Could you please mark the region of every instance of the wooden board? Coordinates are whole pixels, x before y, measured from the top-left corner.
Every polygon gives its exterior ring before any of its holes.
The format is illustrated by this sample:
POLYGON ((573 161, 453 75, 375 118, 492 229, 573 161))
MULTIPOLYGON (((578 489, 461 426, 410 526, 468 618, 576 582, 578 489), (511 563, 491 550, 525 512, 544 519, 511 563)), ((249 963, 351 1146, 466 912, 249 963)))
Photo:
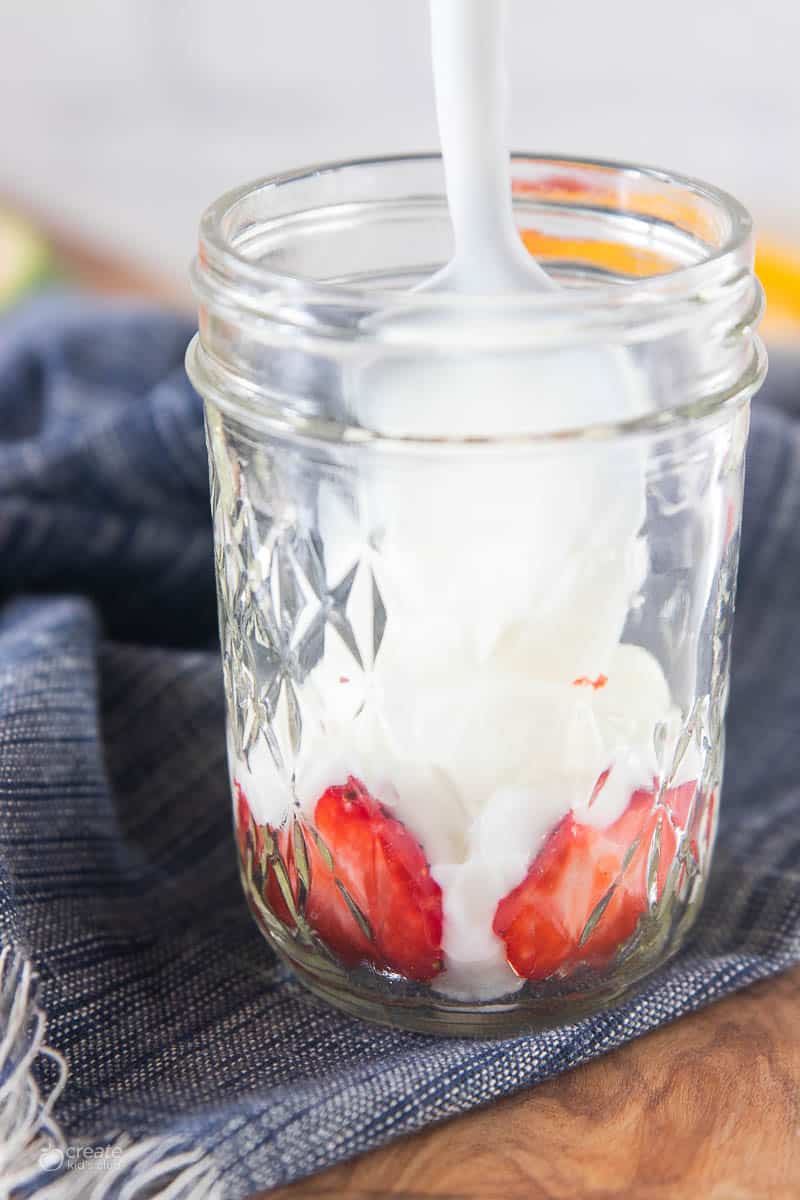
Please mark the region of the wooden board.
POLYGON ((273 1200, 442 1200, 798 1200, 800 1196, 800 968, 777 979, 757 985, 546 1084, 474 1114, 444 1124, 285 1189, 261 1194, 273 1200))

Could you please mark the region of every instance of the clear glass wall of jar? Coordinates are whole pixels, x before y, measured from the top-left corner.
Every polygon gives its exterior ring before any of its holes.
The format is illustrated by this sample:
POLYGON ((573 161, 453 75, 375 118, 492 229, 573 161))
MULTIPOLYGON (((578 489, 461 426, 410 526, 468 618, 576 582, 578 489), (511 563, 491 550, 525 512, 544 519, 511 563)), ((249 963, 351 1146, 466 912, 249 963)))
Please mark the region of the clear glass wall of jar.
POLYGON ((440 159, 432 156, 337 164, 266 180, 225 196, 205 214, 194 276, 201 328, 187 355, 188 372, 205 402, 236 843, 247 903, 267 940, 314 992, 350 1012, 419 1030, 486 1035, 558 1023, 613 1002, 678 949, 702 902, 720 810, 726 700, 749 402, 765 371, 749 217, 734 200, 703 184, 639 167, 518 155, 513 164, 515 207, 523 238, 564 288, 530 296, 457 298, 416 292, 413 287, 449 258, 451 246, 440 159), (531 370, 530 413, 502 427, 508 366, 531 370), (557 390, 580 365, 585 419, 562 414, 557 390), (478 406, 437 408, 442 388, 459 370, 478 406), (398 415, 396 380, 408 396, 407 429, 398 415), (636 402, 621 411, 617 388, 629 389, 636 402))

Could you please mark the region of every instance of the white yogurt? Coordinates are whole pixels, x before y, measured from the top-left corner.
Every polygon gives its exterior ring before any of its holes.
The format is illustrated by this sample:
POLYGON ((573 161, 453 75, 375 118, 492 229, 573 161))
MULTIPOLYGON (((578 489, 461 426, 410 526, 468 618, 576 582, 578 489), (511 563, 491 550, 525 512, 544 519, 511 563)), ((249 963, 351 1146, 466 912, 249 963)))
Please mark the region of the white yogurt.
MULTIPOLYGON (((371 560, 387 614, 386 633, 372 673, 349 685, 352 659, 329 628, 324 661, 311 675, 326 727, 306 728, 293 782, 278 772, 264 744, 235 769, 258 821, 280 824, 294 795, 309 814, 325 788, 355 774, 421 841, 443 893, 445 971, 432 986, 467 1000, 502 996, 520 986, 491 927, 498 901, 520 882, 549 831, 571 809, 579 820, 603 827, 620 817, 636 788, 649 788, 658 767, 652 740, 656 724, 675 724, 675 712, 661 667, 647 651, 621 642, 625 623, 647 570, 647 548, 640 534, 645 518, 645 458, 637 447, 594 442, 581 453, 440 464, 435 469, 388 462, 364 473, 357 498, 359 526, 331 486, 319 489, 319 528, 331 583, 360 561, 371 560), (608 677, 603 688, 576 686, 576 678, 608 677), (367 532, 380 531, 378 553, 367 549, 367 532), (608 780, 592 804, 596 781, 609 768, 608 780)), ((355 419, 384 434, 485 434, 550 431, 640 415, 649 409, 648 390, 624 352, 600 348, 543 354, 402 357, 364 369, 350 380, 349 400, 355 419)), ((505 5, 495 0, 431 0, 437 102, 455 241, 454 261, 430 283, 433 291, 509 293, 555 287, 529 257, 514 227, 504 126, 505 90, 501 44, 505 5)), ((366 628, 369 596, 353 594, 353 626, 366 628)), ((438 332, 435 323, 426 329, 434 349, 438 332)))
POLYGON ((550 289, 555 285, 526 251, 516 230, 511 203, 507 130, 509 88, 505 67, 504 44, 507 20, 506 0, 430 0, 431 42, 438 122, 455 248, 452 262, 422 289, 474 295, 550 289))

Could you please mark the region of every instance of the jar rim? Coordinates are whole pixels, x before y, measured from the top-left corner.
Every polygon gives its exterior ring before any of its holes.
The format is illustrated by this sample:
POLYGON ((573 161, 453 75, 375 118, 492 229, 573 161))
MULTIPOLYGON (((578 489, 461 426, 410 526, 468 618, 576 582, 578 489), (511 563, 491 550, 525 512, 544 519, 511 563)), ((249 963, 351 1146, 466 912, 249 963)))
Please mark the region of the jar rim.
MULTIPOLYGON (((754 243, 752 218, 742 204, 722 189, 681 174, 619 161, 549 154, 513 153, 512 170, 520 171, 525 194, 547 183, 540 173, 562 170, 564 178, 588 182, 577 198, 519 194, 514 177, 515 201, 567 213, 579 208, 616 218, 645 225, 649 237, 683 238, 695 256, 687 264, 648 275, 588 282, 585 286, 520 294, 462 295, 324 281, 268 266, 253 258, 253 246, 264 233, 295 236, 295 220, 342 208, 351 216, 412 200, 443 207, 443 190, 343 201, 331 177, 352 171, 354 182, 371 189, 398 168, 417 180, 442 161, 440 154, 427 152, 333 161, 264 177, 228 191, 206 209, 200 223, 200 251, 191 268, 200 314, 200 333, 187 352, 187 369, 198 391, 222 408, 277 437, 324 443, 416 447, 526 445, 640 434, 704 417, 761 386, 767 357, 755 330, 763 308, 763 292, 753 272, 754 243), (458 319, 436 323, 436 351, 448 352, 464 345, 458 318, 486 318, 486 341, 470 341, 470 349, 559 348, 576 341, 630 345, 668 337, 704 316, 721 347, 738 344, 725 373, 716 373, 713 386, 702 395, 635 417, 547 431, 456 435, 389 434, 305 411, 290 397, 271 390, 248 364, 246 346, 268 343, 319 356, 351 354, 366 345, 401 353, 432 350, 425 322, 401 319, 409 311, 417 318, 421 310, 458 319), (287 191, 266 214, 254 203, 266 194, 278 197, 283 186, 287 191), (687 210, 694 223, 686 228, 687 210)), ((633 232, 623 246, 639 246, 633 232)))
MULTIPOLYGON (((228 191, 211 203, 202 214, 199 228, 200 250, 192 265, 194 287, 202 290, 201 274, 217 270, 241 289, 255 288, 261 295, 290 294, 297 302, 352 306, 360 301, 370 306, 399 311, 420 297, 396 289, 362 288, 352 284, 323 283, 309 277, 264 266, 248 257, 224 231, 227 216, 240 204, 258 193, 360 168, 380 168, 442 161, 439 152, 425 152, 326 161, 255 179, 228 191)), ((637 180, 685 191, 711 204, 728 222, 727 235, 701 261, 631 281, 624 290, 624 300, 672 302, 719 284, 728 274, 726 264, 736 265, 737 257, 752 255, 753 223, 749 211, 730 193, 695 177, 622 160, 514 151, 511 156, 512 166, 527 164, 606 172, 631 183, 637 180)), ((508 310, 532 312, 583 310, 597 305, 617 307, 623 297, 617 284, 597 282, 579 290, 563 289, 559 292, 469 294, 425 293, 425 307, 451 312, 508 310)))

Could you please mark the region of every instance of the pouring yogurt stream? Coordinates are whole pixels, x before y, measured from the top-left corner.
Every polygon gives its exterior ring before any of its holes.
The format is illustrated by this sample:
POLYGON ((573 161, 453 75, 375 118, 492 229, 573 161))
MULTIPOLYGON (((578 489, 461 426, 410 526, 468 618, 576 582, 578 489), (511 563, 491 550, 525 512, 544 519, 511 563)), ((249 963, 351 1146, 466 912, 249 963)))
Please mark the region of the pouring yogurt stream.
MULTIPOLYGON (((469 555, 457 539, 431 536, 430 499, 419 489, 369 473, 360 481, 365 510, 379 515, 384 534, 376 574, 389 619, 362 710, 354 721, 334 693, 325 695, 326 731, 303 743, 291 793, 262 740, 246 762, 229 746, 233 787, 258 826, 281 829, 293 805, 319 827, 321 797, 332 820, 355 809, 362 822, 389 822, 391 836, 413 837, 419 865, 429 878, 424 904, 436 903, 441 945, 416 976, 457 1000, 487 1000, 508 995, 544 972, 510 965, 509 941, 496 932, 499 917, 524 885, 541 853, 573 847, 577 863, 563 875, 567 896, 549 933, 557 940, 573 916, 579 926, 593 902, 593 846, 619 860, 635 838, 658 771, 653 742, 655 726, 678 732, 682 720, 658 660, 644 648, 622 642, 623 629, 647 570, 645 454, 631 445, 585 458, 566 475, 562 464, 543 461, 536 471, 497 465, 481 494, 455 470, 436 492, 437 529, 469 529, 469 555)), ((430 0, 433 63, 439 128, 455 247, 452 261, 419 289, 422 293, 501 297, 557 289, 558 285, 525 250, 513 219, 507 139, 506 0, 430 0)), ((354 419, 385 435, 480 435, 551 432, 640 416, 651 408, 646 382, 623 349, 597 348, 403 360, 351 378, 347 397, 354 419)), ((332 579, 354 561, 352 522, 332 488, 319 497, 321 534, 332 579)), ((326 674, 346 691, 348 651, 326 642, 326 674)), ((692 791, 700 770, 696 751, 689 749, 674 785, 692 791)), ((426 309, 424 333, 435 341, 438 321, 461 320, 426 309)))

